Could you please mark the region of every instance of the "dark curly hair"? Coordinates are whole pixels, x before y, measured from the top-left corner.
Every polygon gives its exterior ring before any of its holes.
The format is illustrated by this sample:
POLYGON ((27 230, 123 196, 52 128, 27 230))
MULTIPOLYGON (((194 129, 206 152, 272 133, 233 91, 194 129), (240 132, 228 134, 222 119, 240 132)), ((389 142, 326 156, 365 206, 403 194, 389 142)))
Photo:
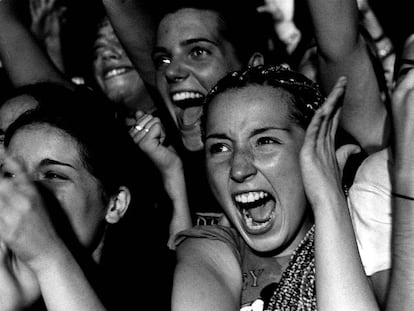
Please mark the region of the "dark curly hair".
POLYGON ((216 96, 229 90, 243 88, 252 85, 270 86, 279 89, 283 89, 290 95, 291 101, 291 116, 302 128, 306 129, 315 112, 322 104, 325 99, 320 90, 319 85, 300 73, 293 71, 286 66, 280 65, 260 65, 237 71, 232 72, 228 74, 223 78, 210 90, 205 99, 203 108, 202 127, 204 138, 207 112, 209 105, 216 96))

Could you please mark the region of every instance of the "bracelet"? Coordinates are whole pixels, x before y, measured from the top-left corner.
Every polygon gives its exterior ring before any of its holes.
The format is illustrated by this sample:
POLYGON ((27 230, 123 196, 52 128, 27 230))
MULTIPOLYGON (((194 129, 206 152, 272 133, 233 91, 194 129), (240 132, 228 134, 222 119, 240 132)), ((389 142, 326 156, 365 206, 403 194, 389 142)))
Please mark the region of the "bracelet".
POLYGON ((392 196, 398 197, 399 198, 408 200, 413 201, 414 201, 414 198, 409 196, 403 195, 395 192, 391 192, 392 196))

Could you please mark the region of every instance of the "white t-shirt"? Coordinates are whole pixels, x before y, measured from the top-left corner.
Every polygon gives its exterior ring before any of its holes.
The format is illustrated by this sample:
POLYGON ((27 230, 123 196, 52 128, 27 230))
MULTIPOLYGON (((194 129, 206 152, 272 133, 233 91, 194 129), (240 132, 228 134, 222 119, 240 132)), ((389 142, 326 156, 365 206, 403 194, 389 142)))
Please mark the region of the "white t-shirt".
POLYGON ((361 164, 357 171, 354 181, 349 190, 348 202, 361 259, 367 275, 370 276, 379 271, 390 269, 391 265, 391 184, 389 168, 390 150, 384 149, 367 157, 361 164))

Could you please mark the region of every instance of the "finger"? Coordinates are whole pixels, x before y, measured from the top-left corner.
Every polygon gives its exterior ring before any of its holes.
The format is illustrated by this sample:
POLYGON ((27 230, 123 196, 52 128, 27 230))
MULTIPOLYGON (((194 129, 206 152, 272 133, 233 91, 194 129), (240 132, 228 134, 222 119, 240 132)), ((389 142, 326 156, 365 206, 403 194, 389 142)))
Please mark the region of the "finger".
POLYGON ((29 8, 32 16, 32 18, 35 13, 36 11, 36 6, 35 2, 38 0, 30 0, 29 3, 29 8))
POLYGON ((151 121, 154 117, 150 114, 144 114, 144 115, 137 119, 137 125, 138 125, 144 128, 147 127, 147 123, 151 121))
POLYGON ((395 87, 393 94, 393 102, 400 102, 401 100, 404 96, 407 91, 408 90, 414 87, 414 70, 410 70, 403 78, 398 80, 395 87))
POLYGON ((24 169, 17 160, 6 154, 4 161, 4 171, 8 173, 9 177, 7 180, 20 190, 27 189, 30 183, 25 170, 24 169))
POLYGON ((162 130, 161 122, 157 122, 150 125, 149 132, 144 136, 139 144, 142 149, 149 149, 144 146, 151 142, 150 147, 155 148, 153 147, 158 147, 165 139, 165 135, 162 130))
POLYGON ((136 110, 135 117, 137 120, 146 114, 145 113, 145 112, 141 110, 138 110, 137 112, 136 110))
POLYGON ((342 107, 338 107, 335 111, 332 120, 332 122, 330 122, 329 134, 331 142, 335 142, 336 135, 338 126, 339 126, 339 123, 342 110, 342 107))
POLYGON ((256 8, 257 12, 260 13, 264 13, 271 12, 269 7, 266 5, 262 5, 264 6, 260 6, 256 8))
POLYGON ((359 146, 352 144, 342 145, 336 152, 336 155, 338 166, 339 167, 341 176, 343 175, 343 170, 348 159, 352 154, 356 154, 360 152, 361 152, 361 148, 359 146))
POLYGON ((337 109, 342 102, 343 96, 345 92, 345 89, 347 81, 346 77, 342 76, 337 81, 321 108, 321 112, 324 116, 324 122, 322 122, 321 127, 320 133, 326 137, 331 134, 332 126, 332 121, 337 115, 337 109))

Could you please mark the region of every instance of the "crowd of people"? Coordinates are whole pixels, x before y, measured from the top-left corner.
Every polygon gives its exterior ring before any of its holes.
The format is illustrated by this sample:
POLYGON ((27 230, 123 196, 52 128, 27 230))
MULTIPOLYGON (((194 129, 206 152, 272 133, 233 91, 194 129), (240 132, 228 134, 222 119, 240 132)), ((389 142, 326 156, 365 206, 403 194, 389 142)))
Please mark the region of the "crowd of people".
POLYGON ((414 70, 414 35, 408 32, 404 40, 397 41, 370 0, 257 0, 253 1, 185 0, 154 1, 128 0, 97 0, 84 5, 92 12, 81 28, 76 22, 83 5, 61 0, 0 0, 0 311, 90 311, 150 309, 178 311, 228 310, 257 311, 284 310, 410 310, 413 303, 414 259, 414 202, 414 70), (73 57, 80 58, 81 68, 72 68, 73 57), (75 36, 85 38, 73 46, 75 36))

